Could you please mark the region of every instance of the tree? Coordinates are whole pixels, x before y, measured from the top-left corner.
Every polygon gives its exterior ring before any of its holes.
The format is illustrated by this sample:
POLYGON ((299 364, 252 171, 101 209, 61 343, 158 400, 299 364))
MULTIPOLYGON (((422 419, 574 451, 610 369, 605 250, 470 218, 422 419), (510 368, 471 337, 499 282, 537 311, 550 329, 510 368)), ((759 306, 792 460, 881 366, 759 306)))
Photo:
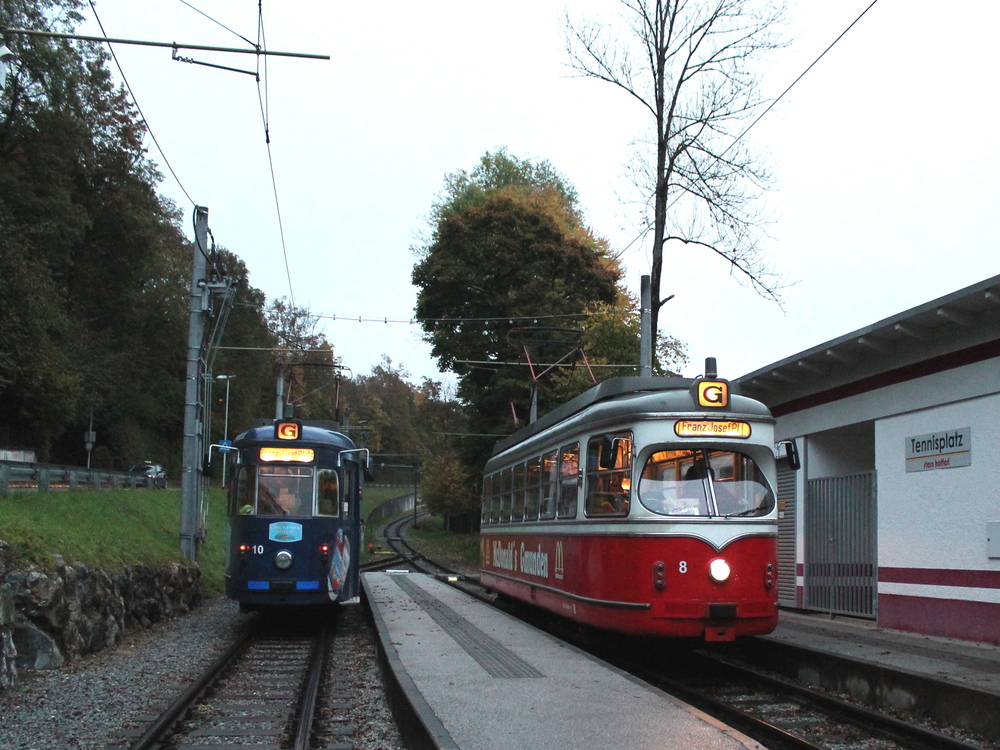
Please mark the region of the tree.
POLYGON ((344 400, 349 409, 352 436, 356 441, 363 430, 367 446, 375 453, 415 456, 423 452, 422 441, 418 435, 416 389, 408 380, 409 374, 402 365, 395 366, 389 356, 383 355, 381 363, 372 367, 371 374, 358 376, 344 384, 344 400))
MULTIPOLYGON (((239 257, 225 249, 219 249, 219 262, 226 270, 235 287, 233 303, 221 341, 221 347, 213 369, 215 375, 236 375, 229 387, 229 434, 230 438, 249 428, 257 418, 273 418, 275 410, 275 359, 273 351, 277 348, 277 335, 269 329, 266 314, 266 298, 263 292, 249 285, 247 267, 239 257)), ((212 423, 214 443, 222 438, 224 430, 225 383, 217 382, 214 393, 215 409, 212 423)))
MULTIPOLYGON (((190 251, 179 226, 179 212, 154 191, 160 177, 148 160, 142 143, 144 130, 123 89, 113 84, 102 47, 8 34, 6 41, 18 58, 0 99, 0 316, 0 409, 3 440, 36 450, 40 458, 78 464, 85 459, 82 436, 93 413, 94 427, 118 467, 153 456, 176 467, 183 405, 185 304, 190 251)), ((0 0, 0 27, 24 27, 71 32, 80 19, 78 0, 0 0)))
POLYGON ((286 384, 286 402, 295 406, 297 416, 314 419, 337 420, 337 414, 329 394, 335 394, 340 365, 339 359, 333 355, 333 347, 322 332, 317 330, 318 318, 310 313, 308 309, 293 306, 285 298, 273 300, 266 312, 268 327, 276 338, 279 352, 279 362, 286 384))
MULTIPOLYGON (((599 382, 612 378, 636 375, 640 344, 640 324, 639 302, 635 295, 623 288, 619 288, 617 301, 612 305, 600 304, 593 306, 591 315, 585 324, 587 336, 586 355, 595 379, 599 382)), ((654 375, 673 376, 688 362, 685 344, 677 339, 661 333, 658 337, 654 360, 654 375)), ((553 388, 569 397, 579 393, 594 384, 590 373, 583 365, 572 369, 558 371, 552 374, 553 388)))
POLYGON ((439 516, 457 516, 468 517, 471 508, 470 503, 471 490, 477 483, 472 481, 454 451, 443 450, 432 455, 423 466, 420 473, 421 494, 429 512, 439 516))
POLYGON ((653 335, 658 334, 659 310, 665 302, 661 292, 665 243, 673 241, 698 245, 717 253, 761 295, 778 302, 779 281, 764 261, 760 244, 764 220, 758 199, 772 179, 764 163, 738 136, 738 131, 760 105, 754 63, 781 44, 773 30, 784 17, 784 6, 768 0, 621 0, 630 34, 620 40, 610 26, 592 23, 574 24, 567 13, 565 25, 567 50, 571 66, 585 76, 611 83, 632 96, 652 116, 655 157, 651 164, 647 155, 648 144, 643 143, 629 174, 653 218, 642 221, 646 231, 653 229, 651 282, 653 335))
POLYGON ((503 364, 519 354, 506 339, 511 327, 543 320, 565 323, 584 318, 589 304, 615 302, 618 273, 607 253, 607 243, 584 227, 573 189, 547 162, 522 161, 502 151, 485 155, 473 173, 457 172, 446 179, 446 195, 432 208, 433 232, 427 245, 416 250, 420 258, 413 271, 413 282, 419 288, 416 312, 441 369, 459 374, 458 398, 467 406, 470 430, 483 437, 465 442, 463 454, 470 469, 478 469, 488 455, 496 434, 510 433, 512 404, 526 415, 531 383, 526 369, 503 364))

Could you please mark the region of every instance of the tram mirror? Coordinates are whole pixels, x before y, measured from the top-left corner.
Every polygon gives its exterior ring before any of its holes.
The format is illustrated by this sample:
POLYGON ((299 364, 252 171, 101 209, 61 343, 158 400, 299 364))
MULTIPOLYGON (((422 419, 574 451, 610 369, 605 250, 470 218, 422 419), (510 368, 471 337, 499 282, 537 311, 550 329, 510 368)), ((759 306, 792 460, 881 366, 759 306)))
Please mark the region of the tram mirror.
POLYGON ((788 467, 795 472, 801 468, 801 463, 795 439, 778 442, 779 454, 780 458, 783 453, 788 462, 788 467))

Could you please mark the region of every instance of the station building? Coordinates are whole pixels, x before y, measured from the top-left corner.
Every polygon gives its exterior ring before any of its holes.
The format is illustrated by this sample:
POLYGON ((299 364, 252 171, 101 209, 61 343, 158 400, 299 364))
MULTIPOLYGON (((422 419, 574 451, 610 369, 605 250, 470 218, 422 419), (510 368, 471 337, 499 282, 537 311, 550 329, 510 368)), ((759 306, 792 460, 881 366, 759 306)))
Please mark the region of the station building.
POLYGON ((1000 275, 819 345, 736 379, 742 393, 766 403, 776 418, 775 441, 795 439, 802 469, 790 471, 786 459, 779 460, 779 600, 783 607, 870 618, 883 627, 1000 645, 1000 275))

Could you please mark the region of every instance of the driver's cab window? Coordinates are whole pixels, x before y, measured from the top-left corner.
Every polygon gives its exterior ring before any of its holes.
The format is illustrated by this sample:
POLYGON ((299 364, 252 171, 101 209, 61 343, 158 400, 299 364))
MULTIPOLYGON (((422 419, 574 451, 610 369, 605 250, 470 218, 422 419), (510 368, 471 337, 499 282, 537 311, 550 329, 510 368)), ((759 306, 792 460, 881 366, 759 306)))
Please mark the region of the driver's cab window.
POLYGON ((262 465, 258 467, 257 496, 257 515, 300 516, 313 515, 313 471, 312 467, 290 466, 262 465))

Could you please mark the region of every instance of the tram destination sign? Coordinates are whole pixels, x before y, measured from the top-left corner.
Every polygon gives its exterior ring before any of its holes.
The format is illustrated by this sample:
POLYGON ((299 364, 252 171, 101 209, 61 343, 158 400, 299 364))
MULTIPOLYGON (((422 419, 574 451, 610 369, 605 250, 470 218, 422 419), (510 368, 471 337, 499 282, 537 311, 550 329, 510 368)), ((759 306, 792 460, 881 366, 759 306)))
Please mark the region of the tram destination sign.
POLYGON ((968 466, 971 466, 971 427, 946 430, 905 438, 905 464, 907 473, 968 466))
POLYGON ((737 421, 699 420, 680 420, 675 423, 674 432, 679 437, 734 437, 744 439, 750 437, 751 433, 750 423, 737 421))

